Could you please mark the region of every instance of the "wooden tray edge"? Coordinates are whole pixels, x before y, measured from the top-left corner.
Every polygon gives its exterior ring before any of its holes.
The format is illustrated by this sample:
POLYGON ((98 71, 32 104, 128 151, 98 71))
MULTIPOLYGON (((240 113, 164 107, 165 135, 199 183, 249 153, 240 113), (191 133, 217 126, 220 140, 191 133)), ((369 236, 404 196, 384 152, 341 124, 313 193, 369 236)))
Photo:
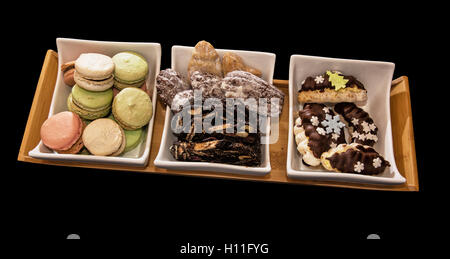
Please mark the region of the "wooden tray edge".
POLYGON ((26 143, 28 142, 30 134, 29 133, 31 129, 30 125, 35 115, 36 107, 38 105, 39 97, 43 88, 44 83, 50 66, 48 65, 54 61, 52 57, 58 58, 58 53, 50 49, 46 53, 43 64, 41 72, 39 78, 30 110, 26 125, 21 144, 19 151, 18 158, 16 158, 20 161, 26 161, 28 156, 25 151, 26 143))
POLYGON ((410 159, 412 163, 412 172, 404 172, 405 178, 408 173, 407 181, 407 185, 410 190, 416 192, 420 190, 419 183, 418 174, 417 161, 415 143, 415 139, 414 135, 413 124, 412 107, 410 95, 410 89, 409 78, 406 76, 402 76, 392 81, 392 89, 398 85, 403 82, 405 85, 405 91, 407 98, 405 98, 407 102, 406 106, 407 108, 407 113, 411 115, 409 121, 407 121, 411 130, 407 132, 409 133, 409 140, 410 159))

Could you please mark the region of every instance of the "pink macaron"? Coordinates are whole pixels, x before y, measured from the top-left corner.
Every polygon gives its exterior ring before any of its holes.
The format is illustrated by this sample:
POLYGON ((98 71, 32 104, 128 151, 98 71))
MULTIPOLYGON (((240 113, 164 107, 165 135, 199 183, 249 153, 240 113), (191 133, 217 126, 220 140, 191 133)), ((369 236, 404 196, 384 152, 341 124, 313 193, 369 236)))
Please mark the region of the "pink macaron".
POLYGON ((65 111, 54 115, 49 118, 42 124, 40 133, 43 144, 49 148, 59 153, 72 154, 76 154, 83 148, 82 135, 84 124, 79 116, 73 112, 65 111))

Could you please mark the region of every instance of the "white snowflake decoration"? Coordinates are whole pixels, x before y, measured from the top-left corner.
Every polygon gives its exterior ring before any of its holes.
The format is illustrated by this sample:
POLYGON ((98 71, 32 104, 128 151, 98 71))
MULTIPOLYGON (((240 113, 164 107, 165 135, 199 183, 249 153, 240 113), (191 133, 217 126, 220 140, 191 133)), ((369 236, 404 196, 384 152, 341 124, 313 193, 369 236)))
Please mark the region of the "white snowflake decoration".
POLYGON ((321 135, 325 135, 326 133, 324 129, 320 127, 316 128, 316 131, 321 135))
POLYGON ((362 141, 366 140, 367 138, 368 137, 364 134, 359 134, 358 138, 362 141))
POLYGON ((371 131, 375 131, 377 127, 375 127, 377 126, 373 123, 369 125, 369 127, 371 131))
POLYGON ((330 148, 336 148, 337 146, 337 144, 333 142, 330 144, 330 148))
POLYGON ((371 131, 368 123, 364 121, 364 122, 361 123, 362 128, 363 126, 363 130, 365 133, 369 133, 371 131))
POLYGON ((330 108, 329 107, 325 107, 322 109, 325 113, 329 113, 330 112, 330 108))
POLYGON ((378 141, 378 139, 376 135, 374 134, 369 133, 366 135, 366 139, 368 140, 372 140, 376 142, 378 141))
POLYGON ((312 125, 314 126, 318 126, 319 124, 319 120, 317 116, 312 116, 310 122, 311 120, 312 125))
POLYGON ((334 134, 333 132, 332 137, 333 140, 337 140, 338 139, 340 135, 339 135, 335 133, 334 134))
POLYGON ((354 171, 360 173, 364 170, 364 164, 359 161, 354 165, 354 171))
POLYGON ((314 80, 315 80, 316 84, 320 84, 324 82, 324 79, 322 75, 318 75, 320 76, 316 76, 314 80))
POLYGON ((360 135, 357 131, 354 131, 352 134, 352 138, 358 139, 360 135))
POLYGON ((366 135, 366 139, 369 140, 373 140, 373 137, 376 135, 369 133, 367 134, 366 135))
POLYGON ((353 118, 351 122, 352 122, 353 125, 358 125, 359 123, 359 119, 355 118, 353 118))
POLYGON ((382 160, 378 157, 374 159, 373 160, 373 166, 374 168, 378 168, 381 167, 382 163, 382 160))
POLYGON ((340 135, 341 130, 344 126, 345 128, 345 124, 340 121, 339 115, 332 116, 328 114, 327 114, 325 118, 321 123, 325 128, 327 133, 329 134, 329 133, 333 132, 339 135, 340 135))

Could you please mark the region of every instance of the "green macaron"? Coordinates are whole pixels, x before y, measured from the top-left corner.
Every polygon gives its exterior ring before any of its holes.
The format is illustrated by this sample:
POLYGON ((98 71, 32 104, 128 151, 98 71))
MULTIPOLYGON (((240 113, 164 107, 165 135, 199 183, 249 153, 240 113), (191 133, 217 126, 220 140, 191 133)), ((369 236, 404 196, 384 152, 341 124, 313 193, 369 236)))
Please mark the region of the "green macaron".
POLYGON ((87 121, 91 122, 93 120, 107 116, 110 112, 111 108, 111 106, 108 107, 102 110, 95 111, 91 111, 84 109, 80 107, 73 101, 72 94, 70 94, 67 100, 67 104, 68 110, 77 114, 85 121, 87 122, 87 121))
POLYGON ((117 94, 113 101, 112 108, 112 112, 117 123, 124 129, 129 130, 135 130, 147 125, 152 117, 153 113, 153 107, 152 102, 150 98, 147 93, 140 89, 132 87, 127 87, 129 88, 124 89, 117 94))
POLYGON ((143 84, 148 73, 149 66, 147 62, 143 56, 137 53, 129 51, 124 51, 126 52, 121 52, 112 57, 115 66, 114 73, 114 84, 117 88, 122 89, 129 87, 139 87, 143 84))
POLYGON ((105 91, 97 92, 85 90, 77 85, 73 86, 71 94, 70 94, 67 101, 67 105, 69 110, 76 113, 85 119, 89 120, 93 120, 101 117, 105 117, 110 111, 113 98, 113 91, 111 88, 105 91))

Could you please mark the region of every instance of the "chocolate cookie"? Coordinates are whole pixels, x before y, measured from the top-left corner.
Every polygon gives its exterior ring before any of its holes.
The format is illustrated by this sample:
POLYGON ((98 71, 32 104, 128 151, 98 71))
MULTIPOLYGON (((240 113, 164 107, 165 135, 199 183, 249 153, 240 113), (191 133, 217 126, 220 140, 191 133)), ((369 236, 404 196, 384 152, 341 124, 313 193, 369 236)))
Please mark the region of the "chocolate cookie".
POLYGON ((164 105, 171 106, 174 98, 176 94, 185 90, 191 89, 190 85, 186 83, 183 77, 173 69, 168 69, 160 71, 156 78, 156 86, 158 95, 164 105))
POLYGON ((221 86, 222 89, 226 98, 244 98, 242 99, 254 98, 259 105, 260 103, 260 98, 266 98, 267 102, 267 114, 273 114, 281 113, 283 105, 284 99, 284 93, 277 88, 271 84, 260 78, 248 72, 242 71, 232 71, 225 76, 222 81, 221 86), (275 102, 272 105, 271 100, 275 102), (276 101, 277 99, 278 103, 276 101))
POLYGON ((369 146, 373 146, 378 140, 377 133, 378 129, 374 123, 373 119, 369 115, 369 114, 362 109, 358 107, 353 103, 344 102, 346 103, 339 103, 335 105, 334 110, 342 116, 349 125, 350 133, 352 137, 352 142, 353 142, 369 146))
POLYGON ((315 102, 313 103, 324 103, 328 102, 332 103, 345 102, 362 102, 367 100, 367 92, 363 84, 357 80, 354 76, 344 75, 342 73, 335 71, 328 71, 325 73, 314 77, 310 76, 305 79, 301 84, 301 88, 298 93, 298 101, 301 103, 315 102))
POLYGON ((296 121, 294 128, 294 132, 298 150, 303 156, 303 160, 307 165, 316 166, 320 165, 320 158, 323 153, 336 146, 345 142, 345 137, 344 130, 345 124, 340 121, 339 116, 334 113, 332 109, 322 104, 313 103, 309 103, 304 105, 303 109, 299 113, 299 117, 296 121))
POLYGON ((193 71, 190 78, 193 90, 198 90, 202 91, 202 96, 204 100, 208 98, 217 98, 223 100, 225 96, 223 91, 220 87, 222 78, 214 74, 208 73, 207 72, 193 71))
POLYGON ((357 143, 353 143, 351 144, 342 144, 322 154, 321 159, 321 163, 327 170, 345 173, 353 173, 367 175, 373 175, 382 173, 386 168, 390 166, 389 162, 385 160, 382 156, 371 147, 362 145, 357 143))
MULTIPOLYGON (((174 159, 181 161, 200 162, 208 162, 221 163, 250 166, 258 166, 261 162, 261 134, 257 132, 253 133, 249 124, 246 123, 243 131, 238 129, 238 120, 234 116, 234 121, 225 123, 224 112, 217 114, 206 111, 200 111, 202 114, 202 129, 197 132, 195 123, 194 114, 200 115, 194 109, 191 113, 191 122, 186 131, 175 134, 177 139, 169 149, 174 159), (219 115, 218 118, 221 122, 215 121, 216 115, 219 115), (205 124, 208 120, 210 123, 205 124)), ((178 129, 184 129, 180 120, 178 129)))
POLYGON ((189 89, 190 90, 185 90, 181 92, 178 92, 174 97, 172 101, 171 108, 172 111, 177 112, 181 111, 185 105, 193 105, 194 101, 194 95, 193 90, 189 89))

